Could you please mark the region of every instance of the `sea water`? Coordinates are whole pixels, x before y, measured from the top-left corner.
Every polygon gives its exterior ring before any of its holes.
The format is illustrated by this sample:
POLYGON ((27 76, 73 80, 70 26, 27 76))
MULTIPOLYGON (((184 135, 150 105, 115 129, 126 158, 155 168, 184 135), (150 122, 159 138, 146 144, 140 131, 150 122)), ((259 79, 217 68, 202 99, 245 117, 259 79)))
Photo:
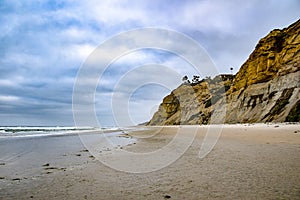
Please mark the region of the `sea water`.
POLYGON ((62 135, 78 133, 85 131, 97 130, 97 128, 91 127, 57 127, 59 126, 54 127, 46 126, 48 127, 40 126, 3 126, 1 127, 0 128, 0 138, 4 138, 13 137, 17 138, 20 137, 36 137, 49 136, 62 135))

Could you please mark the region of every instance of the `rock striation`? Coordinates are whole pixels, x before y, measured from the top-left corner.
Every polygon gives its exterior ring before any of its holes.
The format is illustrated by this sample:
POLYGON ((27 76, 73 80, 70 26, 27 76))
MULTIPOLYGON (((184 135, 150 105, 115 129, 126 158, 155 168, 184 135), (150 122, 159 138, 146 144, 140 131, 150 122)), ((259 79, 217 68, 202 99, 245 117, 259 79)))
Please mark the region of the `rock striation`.
POLYGON ((244 123, 267 122, 299 122, 300 120, 300 60, 300 20, 299 20, 283 30, 276 29, 272 31, 265 37, 261 39, 247 60, 241 67, 239 71, 236 75, 218 75, 213 79, 207 78, 192 84, 186 83, 181 85, 164 98, 158 110, 147 125, 166 125, 222 123, 244 123))

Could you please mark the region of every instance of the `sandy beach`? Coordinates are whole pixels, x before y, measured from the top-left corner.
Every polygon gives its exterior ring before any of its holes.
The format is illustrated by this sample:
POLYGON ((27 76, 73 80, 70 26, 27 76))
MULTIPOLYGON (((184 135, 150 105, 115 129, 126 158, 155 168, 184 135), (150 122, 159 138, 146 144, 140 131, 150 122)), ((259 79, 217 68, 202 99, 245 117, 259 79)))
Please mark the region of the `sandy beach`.
MULTIPOLYGON (((1 163, 0 168, 0 199, 300 199, 300 124, 242 124, 238 125, 224 125, 219 139, 211 152, 201 160, 198 155, 201 145, 209 126, 192 126, 188 129, 198 129, 192 144, 179 159, 162 169, 147 173, 129 173, 115 170, 103 164, 89 152, 77 135, 20 139, 0 139, 0 146, 1 163)), ((137 131, 124 133, 120 137, 137 138, 128 145, 116 147, 99 153, 113 154, 121 149, 131 152, 151 152, 161 148, 170 142, 179 130, 187 127, 172 126, 170 127, 152 127, 137 131), (154 133, 151 137, 147 137, 154 133)))

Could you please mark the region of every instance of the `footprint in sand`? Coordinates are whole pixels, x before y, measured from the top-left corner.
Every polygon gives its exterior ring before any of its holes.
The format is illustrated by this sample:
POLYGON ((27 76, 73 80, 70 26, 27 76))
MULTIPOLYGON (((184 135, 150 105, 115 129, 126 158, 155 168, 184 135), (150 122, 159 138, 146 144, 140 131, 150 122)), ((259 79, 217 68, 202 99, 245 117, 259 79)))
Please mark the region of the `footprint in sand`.
POLYGON ((53 171, 56 170, 61 170, 66 171, 66 168, 62 167, 62 168, 55 167, 51 167, 49 163, 47 163, 41 166, 45 167, 44 168, 44 170, 49 170, 45 173, 48 174, 55 172, 53 171))

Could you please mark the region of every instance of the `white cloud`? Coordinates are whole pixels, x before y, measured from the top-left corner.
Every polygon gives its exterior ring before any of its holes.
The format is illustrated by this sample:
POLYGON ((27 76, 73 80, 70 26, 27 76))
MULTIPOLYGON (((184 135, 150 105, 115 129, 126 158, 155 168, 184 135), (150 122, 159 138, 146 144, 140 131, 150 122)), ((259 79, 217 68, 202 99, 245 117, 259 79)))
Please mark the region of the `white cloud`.
POLYGON ((16 86, 16 82, 12 80, 7 80, 3 79, 1 80, 0 81, 0 87, 3 86, 1 87, 5 86, 12 87, 16 86))
POLYGON ((4 102, 11 102, 9 103, 13 102, 18 101, 20 98, 16 96, 4 95, 0 95, 0 103, 1 101, 4 102))
POLYGON ((71 59, 82 61, 88 58, 88 57, 95 49, 97 47, 89 44, 73 44, 75 45, 71 45, 68 47, 62 52, 66 58, 71 59))
POLYGON ((145 10, 143 10, 139 7, 135 8, 134 5, 134 1, 133 3, 125 1, 118 0, 106 1, 102 1, 100 2, 96 0, 91 0, 93 1, 88 1, 81 4, 80 7, 80 12, 78 9, 79 16, 84 17, 96 19, 96 20, 106 24, 115 24, 116 22, 120 23, 125 22, 132 20, 137 21, 142 20, 145 16, 145 10))

